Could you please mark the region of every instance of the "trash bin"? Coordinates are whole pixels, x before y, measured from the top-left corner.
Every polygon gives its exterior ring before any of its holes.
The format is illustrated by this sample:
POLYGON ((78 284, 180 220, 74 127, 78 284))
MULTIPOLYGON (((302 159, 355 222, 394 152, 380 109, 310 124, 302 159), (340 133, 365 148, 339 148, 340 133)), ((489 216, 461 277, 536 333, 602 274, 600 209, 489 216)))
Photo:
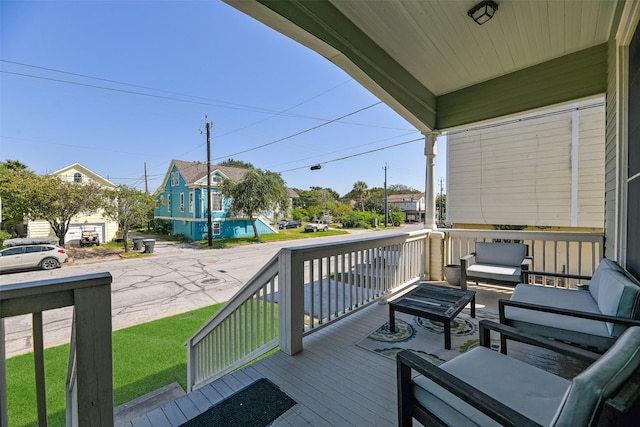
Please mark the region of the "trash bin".
POLYGON ((372 227, 377 228, 378 226, 378 218, 372 218, 372 227))
POLYGON ((144 253, 153 253, 154 249, 155 241, 154 239, 145 239, 143 240, 144 246, 144 253))
POLYGON ((142 250, 144 238, 140 237, 134 237, 132 238, 133 242, 133 250, 142 250))

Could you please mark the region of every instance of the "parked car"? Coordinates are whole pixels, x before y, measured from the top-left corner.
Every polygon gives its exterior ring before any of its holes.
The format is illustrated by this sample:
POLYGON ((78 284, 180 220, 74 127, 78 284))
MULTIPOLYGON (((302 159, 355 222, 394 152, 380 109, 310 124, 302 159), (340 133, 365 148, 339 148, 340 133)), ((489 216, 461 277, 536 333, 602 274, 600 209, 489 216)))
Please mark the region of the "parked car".
POLYGON ((0 251, 0 271, 23 270, 39 268, 46 270, 50 270, 58 267, 68 260, 68 256, 64 248, 51 244, 36 244, 30 245, 13 246, 0 251))
POLYGON ((316 220, 306 225, 305 224, 304 230, 310 232, 323 231, 327 231, 328 229, 328 225, 326 224, 321 220, 316 220))
POLYGON ((296 220, 282 220, 278 222, 278 228, 281 229, 299 228, 301 226, 301 222, 296 220))

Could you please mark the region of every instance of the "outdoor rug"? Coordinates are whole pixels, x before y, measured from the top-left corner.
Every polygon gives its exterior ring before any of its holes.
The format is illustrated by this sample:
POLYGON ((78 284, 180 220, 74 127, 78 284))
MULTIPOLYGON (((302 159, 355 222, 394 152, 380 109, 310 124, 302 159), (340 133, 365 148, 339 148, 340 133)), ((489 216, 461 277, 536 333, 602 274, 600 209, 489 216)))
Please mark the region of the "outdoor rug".
POLYGON ((264 427, 269 425, 277 418, 297 403, 270 381, 264 378, 258 380, 225 399, 191 420, 184 423, 181 427, 228 426, 257 427, 264 427))
MULTIPOLYGON (((478 321, 483 319, 498 320, 498 314, 490 311, 476 309, 476 317, 471 319, 469 308, 465 308, 451 323, 451 350, 445 350, 444 345, 444 323, 429 320, 424 318, 403 313, 395 312, 397 332, 391 334, 388 321, 356 343, 356 345, 385 357, 395 360, 397 353, 408 348, 434 365, 439 365, 479 345, 478 321)), ((499 339, 496 334, 492 339, 492 348, 499 349, 499 339)))

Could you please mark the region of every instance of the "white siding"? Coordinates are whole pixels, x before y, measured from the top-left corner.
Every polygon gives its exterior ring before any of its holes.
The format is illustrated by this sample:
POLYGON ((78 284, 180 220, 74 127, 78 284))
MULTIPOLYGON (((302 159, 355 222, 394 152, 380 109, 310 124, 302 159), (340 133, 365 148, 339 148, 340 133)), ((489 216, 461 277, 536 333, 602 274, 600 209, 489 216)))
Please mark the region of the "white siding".
POLYGON ((604 105, 580 110, 577 114, 579 121, 574 129, 573 111, 564 111, 571 107, 602 104, 603 98, 510 118, 496 125, 462 132, 452 132, 448 138, 448 182, 447 203, 448 221, 457 224, 496 224, 603 228, 604 194, 604 156, 605 134, 604 105), (572 159, 572 148, 577 146, 577 166, 572 159), (577 196, 577 202, 572 205, 572 190, 577 196), (572 179, 572 169, 576 166, 577 172, 572 179), (572 135, 577 135, 577 141, 572 141, 572 135))
POLYGON ((54 237, 55 234, 47 221, 28 221, 27 237, 31 238, 46 237, 54 237))

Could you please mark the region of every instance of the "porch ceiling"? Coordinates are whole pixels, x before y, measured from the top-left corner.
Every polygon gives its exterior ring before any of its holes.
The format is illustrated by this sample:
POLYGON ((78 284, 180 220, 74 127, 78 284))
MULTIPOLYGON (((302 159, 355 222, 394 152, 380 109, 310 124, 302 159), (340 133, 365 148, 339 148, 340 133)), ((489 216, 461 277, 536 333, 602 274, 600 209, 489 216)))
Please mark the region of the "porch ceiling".
POLYGON ((606 92, 606 47, 616 15, 623 2, 609 1, 498 1, 500 7, 491 21, 479 26, 466 15, 477 0, 447 0, 413 1, 395 0, 371 1, 335 0, 303 1, 296 0, 266 1, 224 0, 229 4, 321 54, 344 70, 422 131, 448 128, 606 92))

